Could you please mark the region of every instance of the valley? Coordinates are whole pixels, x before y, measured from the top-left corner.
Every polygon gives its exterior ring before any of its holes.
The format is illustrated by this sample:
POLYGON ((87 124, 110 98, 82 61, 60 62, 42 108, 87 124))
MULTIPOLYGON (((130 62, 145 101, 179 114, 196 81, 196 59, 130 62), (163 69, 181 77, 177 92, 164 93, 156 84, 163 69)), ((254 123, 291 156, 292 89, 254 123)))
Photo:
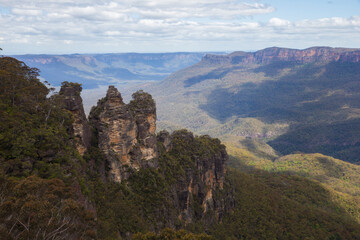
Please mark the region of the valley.
POLYGON ((41 78, 48 81, 54 86, 61 86, 61 82, 65 81, 81 83, 84 89, 93 89, 103 85, 116 84, 129 85, 152 81, 159 81, 169 75, 173 72, 194 64, 198 62, 205 53, 192 53, 181 52, 177 53, 120 53, 98 54, 90 54, 44 55, 19 55, 13 56, 31 66, 41 70, 41 78))
POLYGON ((289 1, 231 0, 189 1, 165 0, 104 0, 100 1, 40 0, 0 0, 0 145, 0 240, 360 240, 360 0, 289 1))
POLYGON ((160 128, 171 130, 184 127, 200 134, 207 134, 226 140, 231 139, 235 141, 246 137, 265 141, 281 154, 288 154, 296 152, 313 153, 317 152, 347 161, 355 163, 359 161, 359 143, 358 139, 360 110, 358 102, 360 97, 359 84, 360 75, 359 50, 355 49, 342 49, 319 47, 302 50, 275 48, 264 49, 253 53, 237 52, 227 55, 207 55, 197 64, 174 73, 160 83, 144 86, 144 89, 152 94, 158 103, 158 118, 160 128))

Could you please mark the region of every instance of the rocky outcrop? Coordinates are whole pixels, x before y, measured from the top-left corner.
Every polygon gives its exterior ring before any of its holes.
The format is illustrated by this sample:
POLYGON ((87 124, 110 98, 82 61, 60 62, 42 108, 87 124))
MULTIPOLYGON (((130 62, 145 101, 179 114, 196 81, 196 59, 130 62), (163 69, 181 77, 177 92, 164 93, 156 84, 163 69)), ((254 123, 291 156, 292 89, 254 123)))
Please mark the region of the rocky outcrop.
POLYGON ((276 61, 288 61, 300 63, 321 62, 360 62, 360 49, 335 48, 327 47, 314 47, 302 50, 294 49, 271 47, 273 48, 268 48, 254 52, 235 52, 231 54, 227 55, 213 55, 209 54, 203 57, 202 62, 205 63, 214 65, 225 64, 264 64, 276 61))
POLYGON ((63 98, 66 111, 67 110, 72 114, 73 120, 71 134, 74 138, 74 142, 78 152, 82 155, 88 150, 90 146, 91 136, 91 132, 84 110, 81 96, 80 95, 82 88, 80 84, 74 83, 64 82, 59 93, 63 98))
POLYGON ((221 220, 223 214, 227 209, 232 207, 234 203, 232 199, 231 191, 223 191, 226 170, 225 162, 229 159, 224 145, 222 145, 218 139, 213 139, 208 136, 194 137, 192 133, 184 130, 174 132, 171 136, 171 144, 167 143, 169 139, 168 135, 164 131, 158 135, 163 141, 164 146, 171 146, 170 154, 178 158, 183 158, 181 164, 185 171, 185 177, 177 180, 176 187, 176 191, 178 206, 177 208, 181 210, 178 218, 186 223, 190 223, 197 218, 204 218, 209 211, 214 213, 217 220, 221 220), (219 197, 218 191, 222 191, 225 195, 219 197))
POLYGON ((151 95, 140 90, 136 92, 132 95, 133 99, 130 101, 129 106, 132 113, 135 118, 137 129, 137 138, 139 146, 141 153, 138 157, 142 158, 137 160, 145 159, 146 161, 157 157, 156 136, 155 132, 156 130, 156 108, 155 103, 151 95))
POLYGON ((133 94, 133 99, 129 104, 125 104, 122 99, 121 95, 114 86, 109 86, 106 97, 98 101, 98 105, 91 110, 89 117, 90 121, 96 130, 98 135, 98 146, 105 154, 109 163, 109 169, 110 177, 113 181, 118 182, 128 178, 131 170, 138 170, 142 167, 153 166, 157 164, 155 159, 158 153, 156 145, 156 138, 155 134, 156 126, 155 122, 156 118, 156 110, 155 103, 150 94, 139 91, 133 94))
MULTIPOLYGON (((100 149, 104 155, 106 160, 102 163, 103 173, 100 169, 96 170, 107 180, 105 176, 109 177, 110 181, 121 182, 128 179, 133 172, 145 168, 158 168, 160 158, 162 167, 157 170, 166 178, 170 170, 172 179, 164 181, 169 185, 168 200, 173 203, 173 210, 168 212, 169 226, 175 226, 175 222, 180 220, 185 225, 200 219, 213 223, 222 219, 222 215, 234 205, 232 191, 224 190, 225 172, 225 163, 228 158, 225 148, 218 139, 214 139, 207 136, 198 137, 185 130, 176 131, 171 134, 162 130, 156 137, 156 107, 151 95, 140 90, 134 93, 129 104, 125 104, 119 91, 113 86, 109 86, 106 96, 91 110, 89 117, 90 124, 93 128, 93 135, 92 144, 100 149)), ((83 154, 90 146, 90 128, 85 116, 82 106, 82 101, 80 96, 81 85, 72 83, 64 83, 60 93, 64 96, 65 108, 70 111, 74 118, 73 129, 73 135, 79 152, 83 154)))

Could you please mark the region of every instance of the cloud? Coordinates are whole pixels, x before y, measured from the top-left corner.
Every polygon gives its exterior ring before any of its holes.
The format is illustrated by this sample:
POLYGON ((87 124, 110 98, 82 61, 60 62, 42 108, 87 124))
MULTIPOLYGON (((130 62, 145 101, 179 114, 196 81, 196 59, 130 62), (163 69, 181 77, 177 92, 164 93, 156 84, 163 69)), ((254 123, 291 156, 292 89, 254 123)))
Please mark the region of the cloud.
POLYGON ((101 14, 105 12, 109 14, 114 14, 118 13, 131 15, 135 14, 145 18, 167 18, 171 17, 180 18, 206 17, 217 18, 230 18, 240 16, 249 16, 273 12, 275 8, 266 4, 241 2, 234 0, 230 1, 226 0, 193 1, 187 0, 180 1, 176 0, 158 0, 154 1, 133 0, 95 1, 86 1, 82 0, 74 1, 63 0, 55 1, 56 0, 49 1, 39 0, 35 1, 29 0, 0 0, 0 6, 11 7, 15 9, 20 8, 24 6, 28 6, 34 10, 37 9, 46 11, 50 14, 61 13, 67 13, 77 18, 87 17, 99 13, 101 14))
POLYGON ((289 26, 291 25, 290 21, 278 18, 272 18, 269 20, 269 24, 268 24, 269 26, 278 27, 284 27, 289 26))
MULTIPOLYGON (((219 0, 202 0, 196 1, 185 0, 181 1, 173 0, 144 1, 140 0, 90 1, 79 0, 74 2, 67 0, 39 0, 35 1, 29 0, 0 0, 0 6, 11 7, 11 14, 0 14, 0 25, 9 27, 6 30, 10 40, 13 36, 29 35, 30 31, 23 31, 24 28, 32 29, 31 33, 36 33, 53 40, 64 37, 68 40, 70 35, 74 36, 72 40, 97 38, 98 39, 115 36, 121 36, 125 37, 132 36, 146 37, 153 36, 176 38, 180 34, 185 34, 185 38, 190 35, 192 30, 201 31, 200 26, 204 28, 216 28, 221 25, 228 28, 239 18, 268 13, 275 10, 272 6, 260 3, 219 0)), ((204 36, 209 34, 199 34, 204 36)))
POLYGON ((42 10, 34 9, 25 9, 17 8, 13 8, 11 11, 12 13, 16 15, 27 16, 38 16, 42 15, 42 10))
POLYGON ((323 18, 315 20, 306 20, 300 21, 296 23, 296 26, 300 27, 313 28, 337 28, 341 27, 341 28, 345 27, 344 31, 347 28, 360 27, 360 16, 354 16, 350 18, 342 18, 338 17, 328 18, 323 18))
POLYGON ((0 0, 0 6, 11 10, 0 12, 0 17, 2 48, 7 49, 6 45, 14 49, 19 49, 20 43, 29 48, 33 47, 30 43, 37 43, 38 49, 49 49, 54 46, 69 51, 125 51, 169 51, 165 47, 176 48, 181 51, 186 47, 200 50, 205 47, 204 42, 222 42, 216 46, 218 50, 227 50, 231 42, 232 46, 236 46, 240 43, 254 44, 260 41, 266 42, 270 45, 276 45, 271 41, 282 42, 286 39, 308 42, 329 36, 332 40, 341 43, 341 39, 355 39, 359 37, 360 17, 338 18, 340 17, 293 21, 278 17, 273 17, 266 21, 255 21, 257 15, 275 14, 275 7, 255 0, 240 1, 236 0, 152 0, 148 1, 140 0, 46 0, 0 0))

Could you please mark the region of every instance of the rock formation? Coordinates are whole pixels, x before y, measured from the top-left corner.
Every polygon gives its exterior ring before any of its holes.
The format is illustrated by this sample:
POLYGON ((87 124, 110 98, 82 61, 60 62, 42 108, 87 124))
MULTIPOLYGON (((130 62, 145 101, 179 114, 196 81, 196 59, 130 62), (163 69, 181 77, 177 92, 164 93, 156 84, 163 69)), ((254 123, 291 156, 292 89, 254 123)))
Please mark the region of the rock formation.
POLYGON ((132 95, 133 99, 129 104, 130 109, 133 114, 135 118, 137 129, 137 138, 139 146, 141 153, 138 157, 142 158, 137 160, 145 159, 146 161, 156 157, 157 157, 156 138, 155 132, 156 130, 156 108, 155 103, 151 95, 140 90, 136 92, 132 95))
POLYGON ((231 195, 231 191, 223 191, 230 194, 222 197, 216 196, 216 192, 223 190, 226 170, 225 166, 228 156, 224 145, 222 145, 218 139, 213 139, 208 136, 194 137, 192 133, 185 130, 181 130, 169 135, 164 131, 158 134, 158 138, 171 155, 178 157, 184 156, 184 162, 181 162, 185 171, 185 178, 179 178, 176 183, 176 200, 178 204, 177 208, 181 210, 178 218, 188 223, 192 222, 196 218, 204 218, 206 214, 210 211, 214 213, 217 220, 221 220, 223 213, 234 205, 231 195))
POLYGON ((73 122, 71 132, 74 137, 75 145, 79 153, 82 155, 89 149, 90 145, 91 136, 91 132, 84 110, 81 96, 80 95, 82 88, 80 84, 74 83, 64 82, 59 93, 63 96, 65 107, 71 114, 73 118, 73 122))
POLYGON ((133 94, 133 99, 129 104, 125 104, 122 99, 121 95, 114 86, 110 86, 104 99, 99 100, 98 105, 91 110, 89 117, 90 121, 96 130, 98 135, 98 146, 105 154, 109 162, 110 168, 110 178, 116 182, 120 182, 124 179, 127 179, 129 175, 129 169, 136 170, 148 166, 156 166, 157 149, 155 132, 156 128, 155 122, 156 118, 156 110, 155 103, 150 94, 139 91, 133 94))
POLYGON ((203 57, 202 61, 209 64, 213 65, 224 64, 263 64, 268 63, 274 61, 290 61, 299 63, 322 62, 331 62, 335 61, 346 62, 360 62, 360 49, 335 48, 327 47, 314 47, 302 50, 272 47, 273 48, 268 48, 254 52, 235 52, 231 54, 223 56, 221 55, 215 55, 209 54, 203 57))
MULTIPOLYGON (((171 184, 171 194, 167 196, 173 202, 176 213, 169 221, 174 225, 176 220, 180 220, 187 224, 192 222, 196 219, 206 219, 207 212, 212 212, 211 221, 220 220, 224 212, 233 206, 231 191, 225 191, 225 196, 219 197, 216 193, 224 188, 225 170, 225 162, 228 158, 225 148, 218 139, 213 139, 208 136, 194 137, 192 133, 185 130, 176 131, 172 134, 162 130, 156 137, 156 107, 151 95, 140 90, 132 94, 133 98, 129 104, 125 104, 118 90, 113 86, 109 86, 107 93, 90 112, 89 119, 94 134, 92 143, 102 151, 106 158, 103 166, 107 165, 106 175, 113 181, 118 182, 128 179, 133 172, 148 167, 158 167, 159 156, 166 161, 176 161, 172 170, 178 173, 173 182, 167 178, 171 184), (158 142, 161 147, 158 150, 158 142)), ((64 96, 65 107, 72 115, 74 119, 72 130, 77 149, 82 155, 90 146, 90 128, 83 109, 80 94, 82 87, 78 84, 64 82, 60 94, 64 96)))

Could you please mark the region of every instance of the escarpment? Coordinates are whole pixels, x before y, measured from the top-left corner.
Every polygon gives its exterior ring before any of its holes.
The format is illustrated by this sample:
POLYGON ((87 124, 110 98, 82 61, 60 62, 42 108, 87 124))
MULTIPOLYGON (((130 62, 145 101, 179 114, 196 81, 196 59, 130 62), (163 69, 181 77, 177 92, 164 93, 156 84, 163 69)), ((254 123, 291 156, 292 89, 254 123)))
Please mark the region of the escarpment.
POLYGON ((155 123, 156 117, 156 110, 155 103, 150 94, 139 91, 133 94, 133 100, 128 104, 124 104, 120 92, 113 86, 109 86, 106 97, 98 101, 97 106, 92 109, 89 116, 89 120, 97 132, 98 146, 104 153, 109 161, 110 169, 110 176, 113 181, 118 182, 128 178, 131 170, 139 170, 140 168, 149 166, 153 167, 157 165, 156 160, 157 155, 156 138, 155 133, 156 127, 155 123))
POLYGON ((323 62, 360 62, 360 49, 335 48, 327 47, 314 47, 301 50, 297 49, 280 48, 276 47, 272 47, 261 50, 254 52, 242 52, 240 51, 232 53, 228 55, 215 55, 209 54, 203 57, 202 62, 213 65, 232 64, 264 64, 276 61, 288 61, 300 63, 323 62))

